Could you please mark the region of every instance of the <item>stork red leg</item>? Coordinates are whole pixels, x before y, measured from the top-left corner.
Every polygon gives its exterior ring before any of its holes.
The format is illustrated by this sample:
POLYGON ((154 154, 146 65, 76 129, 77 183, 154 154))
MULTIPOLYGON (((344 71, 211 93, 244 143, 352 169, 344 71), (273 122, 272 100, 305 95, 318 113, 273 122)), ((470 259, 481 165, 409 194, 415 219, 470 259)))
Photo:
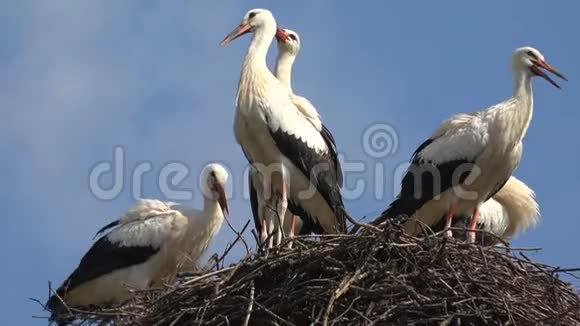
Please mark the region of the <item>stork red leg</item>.
POLYGON ((452 205, 449 209, 447 213, 445 226, 444 230, 445 230, 444 236, 449 238, 453 236, 453 234, 451 230, 449 228, 451 227, 455 210, 455 205, 452 205))
MULTIPOLYGON (((289 234, 289 238, 292 239, 294 238, 295 230, 296 219, 296 215, 292 214, 291 221, 291 225, 289 234)), ((288 247, 289 249, 292 248, 292 244, 291 240, 288 244, 288 247)))
POLYGON ((283 224, 285 215, 287 208, 287 199, 286 184, 286 180, 283 167, 281 170, 282 174, 282 188, 280 192, 280 197, 279 208, 277 212, 278 214, 278 223, 279 225, 278 232, 276 235, 276 245, 278 245, 282 242, 283 232, 283 224))
POLYGON ((275 227, 275 221, 273 217, 271 216, 274 214, 270 214, 270 218, 268 220, 268 233, 269 239, 268 244, 268 248, 272 248, 274 245, 274 237, 272 234, 274 233, 275 227))
POLYGON ((272 213, 267 210, 273 210, 276 204, 275 200, 275 196, 272 195, 273 187, 271 178, 264 177, 262 181, 263 183, 263 191, 264 199, 265 203, 263 208, 263 214, 262 212, 265 234, 265 238, 269 237, 268 242, 267 248, 272 248, 274 244, 274 237, 272 234, 275 228, 274 218, 272 213))
POLYGON ((262 228, 260 236, 261 244, 264 244, 268 236, 267 224, 266 215, 266 206, 264 205, 261 210, 261 222, 262 228))
POLYGON ((475 232, 477 220, 479 214, 479 210, 477 206, 473 212, 472 218, 470 223, 468 227, 467 236, 467 242, 470 243, 474 243, 475 241, 475 232))
POLYGON ((291 223, 290 235, 288 236, 291 238, 293 238, 295 233, 296 215, 293 214, 292 216, 291 223))

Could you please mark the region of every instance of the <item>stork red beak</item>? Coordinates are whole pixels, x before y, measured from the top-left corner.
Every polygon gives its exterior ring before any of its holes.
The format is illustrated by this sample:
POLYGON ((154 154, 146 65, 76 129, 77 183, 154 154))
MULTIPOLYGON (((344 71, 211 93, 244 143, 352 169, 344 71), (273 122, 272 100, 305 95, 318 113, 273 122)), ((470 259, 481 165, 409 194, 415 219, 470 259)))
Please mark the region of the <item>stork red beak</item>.
POLYGON ((286 42, 289 38, 289 37, 286 33, 284 29, 280 27, 278 27, 276 31, 275 37, 278 42, 286 42))
POLYGON ((230 33, 226 36, 222 42, 220 42, 220 46, 224 46, 226 45, 237 38, 251 31, 251 25, 248 23, 244 23, 246 24, 242 24, 237 27, 230 33))
POLYGON ((545 79, 554 86, 560 89, 561 87, 551 78, 544 72, 539 68, 542 68, 554 74, 560 78, 566 81, 568 81, 568 79, 551 65, 544 61, 540 60, 534 62, 534 64, 531 68, 531 69, 536 75, 540 76, 545 79))
POLYGON ((220 206, 225 217, 229 215, 229 210, 226 196, 224 188, 221 184, 217 183, 216 182, 215 189, 218 195, 218 199, 217 199, 220 206))

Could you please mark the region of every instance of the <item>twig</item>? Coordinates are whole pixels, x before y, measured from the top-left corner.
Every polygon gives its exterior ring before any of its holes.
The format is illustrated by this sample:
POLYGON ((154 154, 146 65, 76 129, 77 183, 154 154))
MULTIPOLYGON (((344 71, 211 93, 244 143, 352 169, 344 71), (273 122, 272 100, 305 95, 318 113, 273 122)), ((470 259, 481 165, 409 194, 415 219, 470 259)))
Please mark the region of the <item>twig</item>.
POLYGON ((225 268, 212 272, 208 273, 198 277, 192 279, 185 282, 180 285, 183 286, 187 286, 199 281, 228 271, 232 270, 237 266, 232 266, 225 268))
POLYGON ((365 277, 365 274, 360 275, 365 265, 363 265, 356 270, 352 275, 343 279, 339 285, 330 298, 325 311, 323 319, 323 325, 326 326, 328 325, 328 320, 333 307, 334 302, 342 296, 349 288, 352 284, 360 279, 365 277))
MULTIPOLYGON (((246 250, 246 253, 249 254, 250 252, 249 247, 242 235, 242 234, 235 229, 232 225, 229 220, 229 217, 225 217, 224 219, 225 219, 227 223, 230 228, 237 236, 236 240, 233 242, 237 242, 238 239, 243 243, 246 250)), ((244 227, 244 231, 249 222, 250 222, 248 219, 248 221, 244 227)))
POLYGON ((338 208, 342 210, 342 212, 349 222, 350 222, 355 226, 347 233, 350 234, 356 234, 357 231, 361 228, 365 228, 370 229, 376 231, 380 231, 380 229, 370 224, 369 224, 362 222, 356 220, 352 217, 348 213, 343 207, 338 208))
POLYGON ((248 326, 249 324, 252 311, 254 302, 255 286, 253 280, 251 283, 250 295, 250 299, 246 313, 245 322, 244 320, 243 326, 248 326))
MULTIPOLYGON (((224 260, 227 255, 239 240, 243 240, 241 236, 244 233, 250 222, 248 219, 246 223, 243 227, 234 241, 228 245, 219 259, 217 259, 216 264, 216 268, 220 268, 219 264, 224 261, 224 260)), ((247 253, 249 253, 249 250, 247 250, 247 253)), ((248 248, 246 244, 246 249, 248 248)), ((223 263, 222 266, 223 268, 223 263)))
POLYGON ((269 309, 257 302, 255 302, 256 306, 260 308, 260 309, 264 311, 272 317, 281 322, 282 322, 287 325, 294 326, 296 325, 289 321, 288 321, 281 317, 276 314, 269 309))

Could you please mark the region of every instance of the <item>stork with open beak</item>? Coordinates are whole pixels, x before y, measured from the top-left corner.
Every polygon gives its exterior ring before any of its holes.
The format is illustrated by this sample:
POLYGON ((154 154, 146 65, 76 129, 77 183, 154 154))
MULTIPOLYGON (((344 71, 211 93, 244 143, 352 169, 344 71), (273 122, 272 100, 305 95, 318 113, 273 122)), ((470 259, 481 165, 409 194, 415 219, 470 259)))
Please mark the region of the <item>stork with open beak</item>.
MULTIPOLYGON (((284 225, 284 219, 288 206, 294 214, 312 222, 313 227, 319 228, 325 233, 339 233, 347 231, 342 198, 339 183, 339 171, 335 160, 336 152, 332 142, 318 129, 312 124, 291 99, 291 92, 269 70, 266 64, 266 56, 270 44, 276 34, 283 40, 289 39, 287 35, 278 29, 272 13, 264 9, 252 9, 244 17, 240 25, 236 28, 221 42, 222 47, 245 33, 252 33, 253 37, 243 62, 241 75, 236 98, 236 108, 234 120, 234 133, 247 159, 259 175, 262 185, 255 190, 262 192, 259 196, 276 207, 276 218, 262 217, 268 220, 268 230, 272 230, 279 219, 278 225, 284 225)), ((276 243, 281 243, 282 232, 277 232, 276 243)))
MULTIPOLYGON (((522 142, 531 121, 533 109, 532 82, 533 77, 540 76, 556 87, 561 87, 541 69, 546 70, 565 80, 564 76, 548 63, 539 51, 530 47, 521 47, 512 54, 511 65, 514 81, 513 96, 505 101, 480 111, 452 116, 439 127, 432 136, 417 148, 412 157, 410 166, 402 181, 401 191, 396 200, 373 223, 378 224, 387 219, 405 215, 410 218, 404 225, 405 232, 417 235, 422 229, 417 221, 433 227, 441 217, 445 216, 445 229, 449 228, 455 215, 463 215, 472 216, 468 229, 473 231, 476 226, 480 207, 486 200, 492 197, 504 186, 519 163, 522 155, 522 142)), ((468 232, 468 242, 474 242, 475 232, 468 232)))

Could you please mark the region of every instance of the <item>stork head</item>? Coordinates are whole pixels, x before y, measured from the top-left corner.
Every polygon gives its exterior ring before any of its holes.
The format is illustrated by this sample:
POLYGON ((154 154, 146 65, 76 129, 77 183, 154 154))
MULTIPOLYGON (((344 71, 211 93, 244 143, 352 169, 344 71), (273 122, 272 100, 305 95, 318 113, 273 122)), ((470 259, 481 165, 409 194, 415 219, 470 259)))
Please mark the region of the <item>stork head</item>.
POLYGON ((276 38, 278 46, 279 53, 287 53, 291 55, 296 56, 300 49, 300 40, 299 36, 296 32, 289 29, 285 29, 278 27, 276 34, 276 38))
POLYGON ((252 33, 260 29, 275 28, 276 24, 275 19, 273 15, 269 10, 256 8, 249 11, 245 14, 240 25, 227 35, 224 39, 220 44, 222 46, 226 45, 235 39, 247 33, 252 33))
POLYGON ((512 57, 512 70, 516 73, 523 72, 531 75, 532 76, 540 76, 556 87, 561 88, 558 84, 542 70, 542 68, 552 73, 562 79, 567 81, 566 77, 558 71, 551 65, 547 63, 544 57, 537 49, 530 47, 517 48, 512 57))
POLYGON ((200 185, 203 195, 207 198, 217 201, 221 208, 225 217, 229 214, 229 210, 225 191, 228 177, 228 174, 226 170, 221 164, 211 163, 204 168, 201 174, 200 185))

